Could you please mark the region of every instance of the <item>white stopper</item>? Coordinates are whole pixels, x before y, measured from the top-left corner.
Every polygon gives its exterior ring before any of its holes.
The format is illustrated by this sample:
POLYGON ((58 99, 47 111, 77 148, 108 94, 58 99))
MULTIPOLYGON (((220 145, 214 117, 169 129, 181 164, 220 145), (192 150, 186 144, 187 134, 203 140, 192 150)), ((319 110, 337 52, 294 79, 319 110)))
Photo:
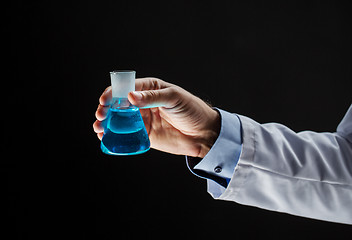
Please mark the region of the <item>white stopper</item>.
POLYGON ((115 98, 127 98, 129 92, 134 91, 135 89, 135 71, 112 71, 114 72, 110 72, 112 89, 112 97, 115 98))

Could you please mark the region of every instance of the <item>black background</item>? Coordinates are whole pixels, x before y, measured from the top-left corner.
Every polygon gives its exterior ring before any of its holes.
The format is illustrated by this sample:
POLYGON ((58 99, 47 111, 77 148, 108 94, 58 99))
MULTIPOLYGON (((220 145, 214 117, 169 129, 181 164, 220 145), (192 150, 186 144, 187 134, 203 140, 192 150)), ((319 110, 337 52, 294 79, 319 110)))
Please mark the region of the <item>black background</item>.
POLYGON ((138 77, 154 76, 178 85, 224 110, 248 116, 259 122, 280 122, 295 130, 334 131, 352 101, 351 59, 351 6, 337 2, 314 1, 309 3, 290 2, 264 3, 230 1, 73 1, 66 3, 59 1, 15 1, 5 8, 6 26, 4 30, 10 41, 5 47, 10 52, 8 60, 10 73, 2 94, 9 94, 4 103, 9 109, 3 111, 6 144, 1 167, 1 175, 5 184, 3 198, 7 200, 3 208, 6 224, 1 227, 15 239, 62 238, 89 239, 120 239, 156 237, 235 238, 262 238, 299 239, 321 238, 346 239, 351 236, 351 226, 297 217, 213 199, 206 193, 206 182, 191 174, 186 166, 184 157, 151 150, 143 155, 131 157, 115 157, 102 154, 92 126, 99 96, 110 83, 109 71, 120 69, 135 69, 138 77))

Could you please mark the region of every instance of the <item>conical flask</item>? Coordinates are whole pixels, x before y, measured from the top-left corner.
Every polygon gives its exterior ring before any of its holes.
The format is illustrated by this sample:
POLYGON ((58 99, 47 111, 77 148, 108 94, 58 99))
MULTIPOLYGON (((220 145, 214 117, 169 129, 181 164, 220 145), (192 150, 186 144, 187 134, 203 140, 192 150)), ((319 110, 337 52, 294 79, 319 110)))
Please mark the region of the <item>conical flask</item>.
POLYGON ((104 134, 101 143, 101 149, 104 153, 112 155, 129 155, 140 154, 148 151, 150 147, 150 143, 146 129, 138 107, 135 106, 130 103, 127 97, 129 92, 135 90, 135 71, 115 71, 111 72, 110 71, 112 91, 112 102, 110 106, 104 128, 104 134))

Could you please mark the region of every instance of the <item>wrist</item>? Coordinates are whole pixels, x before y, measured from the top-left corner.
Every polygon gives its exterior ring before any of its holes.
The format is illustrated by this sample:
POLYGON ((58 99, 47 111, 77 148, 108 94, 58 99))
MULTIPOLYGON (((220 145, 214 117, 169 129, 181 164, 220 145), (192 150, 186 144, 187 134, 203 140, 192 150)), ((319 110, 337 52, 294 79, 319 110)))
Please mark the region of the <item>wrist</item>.
POLYGON ((220 114, 217 110, 213 109, 211 109, 207 123, 206 129, 204 131, 202 135, 200 143, 201 147, 200 148, 200 152, 198 157, 203 158, 204 158, 206 154, 207 154, 214 144, 218 137, 220 133, 221 125, 221 118, 220 114))

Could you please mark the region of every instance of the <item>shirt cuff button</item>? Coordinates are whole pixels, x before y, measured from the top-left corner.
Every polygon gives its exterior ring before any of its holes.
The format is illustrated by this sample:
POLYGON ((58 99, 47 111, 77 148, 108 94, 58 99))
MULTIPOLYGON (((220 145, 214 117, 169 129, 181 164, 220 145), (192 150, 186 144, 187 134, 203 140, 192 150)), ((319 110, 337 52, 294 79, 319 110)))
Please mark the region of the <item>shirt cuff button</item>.
POLYGON ((218 166, 214 168, 214 172, 216 173, 220 173, 222 170, 223 169, 219 166, 218 166))

